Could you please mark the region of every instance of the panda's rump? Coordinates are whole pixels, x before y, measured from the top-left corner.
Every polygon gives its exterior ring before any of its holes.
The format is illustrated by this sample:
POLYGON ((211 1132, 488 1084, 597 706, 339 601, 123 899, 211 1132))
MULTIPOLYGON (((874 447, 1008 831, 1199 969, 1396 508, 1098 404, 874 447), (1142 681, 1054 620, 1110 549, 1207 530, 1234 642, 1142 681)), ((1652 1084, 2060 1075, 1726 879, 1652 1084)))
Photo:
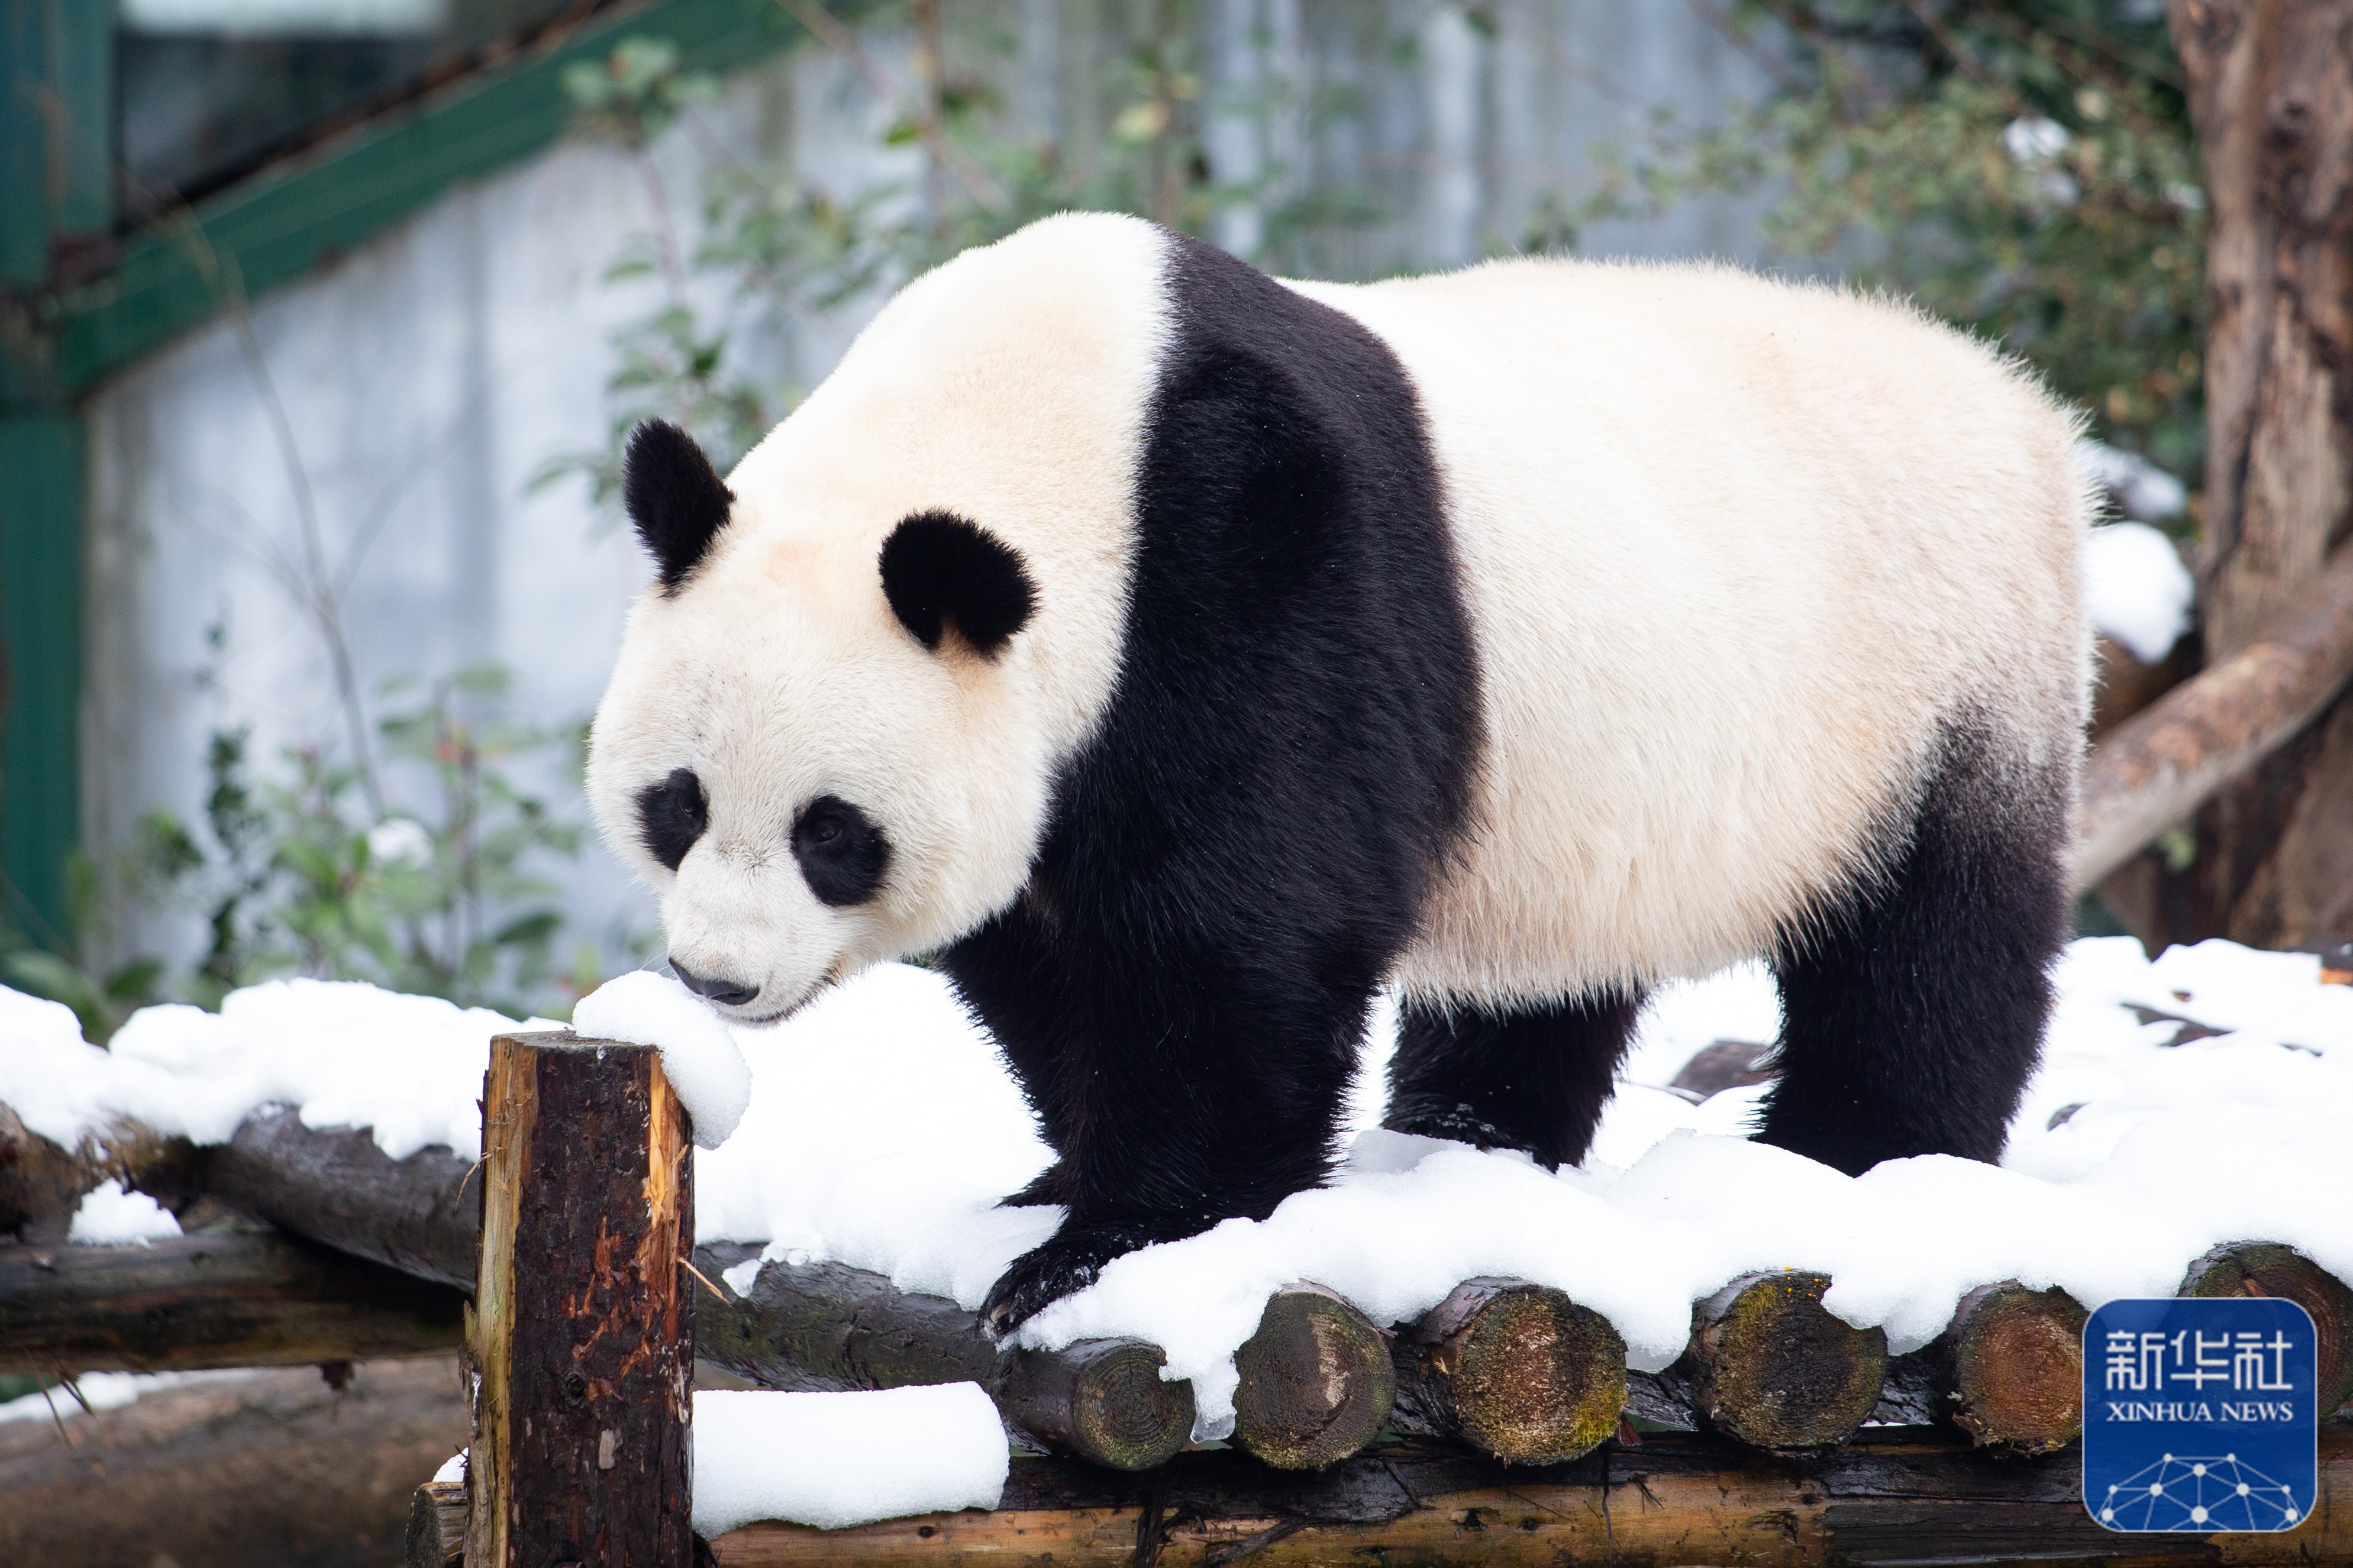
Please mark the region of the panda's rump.
POLYGON ((1900 308, 1712 268, 1517 263, 1365 289, 1310 288, 1388 341, 1414 381, 1436 453, 1478 651, 1486 745, 1472 836, 1446 868, 1395 979, 1413 994, 1522 1001, 1699 973, 1763 952, 1900 852, 1913 807, 1954 721, 2001 754, 2004 772, 2042 794, 2071 791, 2089 654, 2073 573, 2087 499, 2069 459, 2072 422, 2024 377, 1981 348, 1900 308))

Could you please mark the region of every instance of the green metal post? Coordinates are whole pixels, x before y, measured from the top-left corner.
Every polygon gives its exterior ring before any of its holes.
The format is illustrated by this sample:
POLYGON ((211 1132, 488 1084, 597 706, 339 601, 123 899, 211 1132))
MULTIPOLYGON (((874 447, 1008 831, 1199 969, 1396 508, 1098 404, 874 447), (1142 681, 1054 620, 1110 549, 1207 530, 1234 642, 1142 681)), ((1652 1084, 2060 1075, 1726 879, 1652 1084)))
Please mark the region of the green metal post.
POLYGON ((61 242, 104 238, 112 219, 111 0, 0 0, 0 917, 53 950, 72 944, 68 869, 79 839, 79 712, 82 660, 84 438, 82 422, 56 377, 46 298, 61 242))

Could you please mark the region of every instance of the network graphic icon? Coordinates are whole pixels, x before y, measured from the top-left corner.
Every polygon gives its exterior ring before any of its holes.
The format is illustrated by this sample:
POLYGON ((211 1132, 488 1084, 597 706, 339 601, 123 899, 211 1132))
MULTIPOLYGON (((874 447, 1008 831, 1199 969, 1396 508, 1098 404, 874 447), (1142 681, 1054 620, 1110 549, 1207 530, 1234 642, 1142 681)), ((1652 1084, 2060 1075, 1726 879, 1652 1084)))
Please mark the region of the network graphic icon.
POLYGON ((2108 1486, 2097 1510, 2100 1521, 2117 1529, 2149 1531, 2268 1531, 2292 1528, 2303 1518, 2305 1507, 2295 1499, 2292 1489, 2240 1460, 2235 1453, 2201 1457, 2168 1454, 2123 1480, 2108 1486))

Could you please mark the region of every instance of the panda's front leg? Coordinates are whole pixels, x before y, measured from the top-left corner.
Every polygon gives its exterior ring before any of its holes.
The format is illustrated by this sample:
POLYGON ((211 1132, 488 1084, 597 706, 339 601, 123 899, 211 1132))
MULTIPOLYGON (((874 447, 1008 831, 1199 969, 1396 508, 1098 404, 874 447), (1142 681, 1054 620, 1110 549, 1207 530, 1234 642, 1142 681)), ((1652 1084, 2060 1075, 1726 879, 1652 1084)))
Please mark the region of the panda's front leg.
POLYGON ((1008 1009, 1001 1019, 966 985, 1019 1073, 1060 1156, 1051 1173, 1068 1218, 1054 1237, 1016 1261, 992 1289, 983 1312, 993 1333, 1008 1334, 1045 1306, 1092 1283, 1112 1259, 1144 1246, 1191 1237, 1231 1217, 1263 1218, 1291 1194, 1320 1184, 1328 1173, 1339 1114, 1356 1056, 1376 970, 1370 963, 1271 967, 1224 954, 1171 955, 1165 949, 1135 971, 1096 965, 1060 976, 1065 1006, 1008 1009))

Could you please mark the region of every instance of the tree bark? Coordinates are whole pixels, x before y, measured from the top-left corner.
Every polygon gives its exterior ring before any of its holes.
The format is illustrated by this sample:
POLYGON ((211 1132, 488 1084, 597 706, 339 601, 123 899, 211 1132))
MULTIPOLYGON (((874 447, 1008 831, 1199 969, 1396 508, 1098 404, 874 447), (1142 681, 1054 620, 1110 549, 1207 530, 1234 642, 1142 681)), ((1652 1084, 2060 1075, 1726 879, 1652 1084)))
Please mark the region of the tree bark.
MULTIPOLYGON (((2169 28, 2187 76, 2210 209, 2206 384, 2209 431, 2199 577, 2209 668, 2244 649, 2281 606, 2353 537, 2353 0, 2168 0, 2169 28)), ((2287 947, 2353 938, 2353 703, 2341 696, 2304 731, 2197 814, 2195 858, 2179 871, 2143 870, 2145 936, 2170 942, 2218 935, 2265 947, 2287 947)))
POLYGON ((591 1041, 558 1032, 494 1037, 485 1089, 482 1240, 474 1303, 468 1314, 469 1359, 476 1375, 466 1561, 479 1568, 541 1568, 568 1561, 617 1568, 686 1568, 691 1561, 689 1431, 694 1339, 688 1267, 693 1232, 691 1147, 686 1112, 670 1089, 654 1047, 591 1041))

